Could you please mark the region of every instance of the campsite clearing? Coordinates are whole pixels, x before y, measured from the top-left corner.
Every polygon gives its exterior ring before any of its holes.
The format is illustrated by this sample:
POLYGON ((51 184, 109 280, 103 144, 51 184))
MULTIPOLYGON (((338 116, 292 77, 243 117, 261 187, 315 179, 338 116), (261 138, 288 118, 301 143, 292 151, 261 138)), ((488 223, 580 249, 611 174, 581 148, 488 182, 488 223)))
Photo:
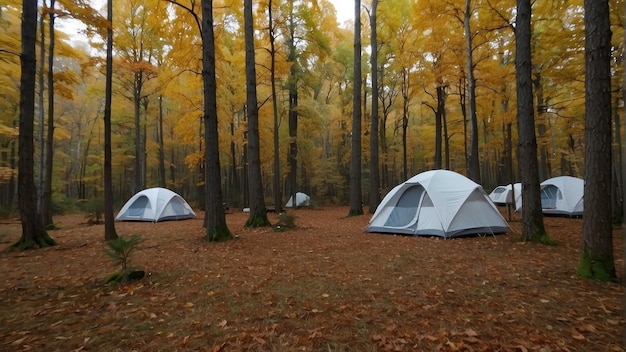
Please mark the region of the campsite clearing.
MULTIPOLYGON (((116 269, 104 255, 103 225, 87 226, 84 215, 55 216, 59 230, 50 231, 58 246, 28 252, 0 254, 0 349, 8 351, 53 350, 126 351, 484 351, 624 351, 623 288, 618 284, 584 280, 574 275, 580 254, 582 219, 545 217, 548 234, 560 244, 555 247, 517 242, 518 234, 447 239, 363 233, 370 215, 346 218, 348 207, 292 209, 298 228, 280 233, 270 228, 247 229, 243 226, 249 215, 235 210, 225 216, 237 240, 210 244, 203 241, 202 212, 197 219, 156 223, 116 222, 118 234, 143 236, 139 247, 130 264, 146 270, 148 277, 128 285, 102 286, 101 280, 116 269)), ((16 219, 0 221, 0 250, 19 238, 21 227, 16 219)), ((622 229, 614 229, 617 275, 623 277, 623 252, 622 229)), ((519 217, 509 223, 514 230, 520 229, 519 217)), ((277 223, 277 215, 269 214, 272 221, 277 223)))

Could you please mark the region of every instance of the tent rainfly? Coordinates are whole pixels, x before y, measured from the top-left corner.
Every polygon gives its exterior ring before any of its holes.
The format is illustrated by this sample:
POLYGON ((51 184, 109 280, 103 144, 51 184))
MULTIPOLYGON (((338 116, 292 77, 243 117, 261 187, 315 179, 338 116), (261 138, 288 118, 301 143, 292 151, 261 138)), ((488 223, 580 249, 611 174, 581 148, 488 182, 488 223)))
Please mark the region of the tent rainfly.
POLYGON ((195 218, 196 215, 187 202, 178 194, 168 189, 156 187, 143 190, 136 194, 128 200, 117 215, 116 220, 121 221, 143 221, 156 222, 168 220, 180 220, 184 219, 195 218))
POLYGON ((521 192, 521 183, 515 183, 513 188, 511 184, 504 185, 496 187, 489 195, 489 198, 497 205, 501 205, 512 204, 514 203, 513 194, 514 193, 516 198, 521 192))
POLYGON ((503 233, 510 230, 509 226, 481 186, 462 175, 448 170, 431 170, 417 175, 392 189, 384 198, 369 222, 366 232, 370 232, 439 236, 445 238, 474 234, 490 234, 503 233))
MULTIPOLYGON (((296 207, 306 206, 310 206, 310 197, 306 194, 301 192, 297 192, 296 195, 296 207)), ((285 205, 285 207, 293 207, 293 196, 291 196, 285 205)))

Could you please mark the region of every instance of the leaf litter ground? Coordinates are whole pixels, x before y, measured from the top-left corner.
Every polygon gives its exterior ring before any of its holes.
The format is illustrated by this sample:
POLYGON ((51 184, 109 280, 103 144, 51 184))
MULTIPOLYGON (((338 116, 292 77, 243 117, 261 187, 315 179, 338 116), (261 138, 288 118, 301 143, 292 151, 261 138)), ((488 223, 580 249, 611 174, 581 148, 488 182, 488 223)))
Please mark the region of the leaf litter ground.
MULTIPOLYGON (((291 210, 298 228, 279 232, 271 228, 244 229, 248 214, 236 212, 226 215, 229 228, 238 238, 224 243, 205 243, 201 219, 155 223, 125 222, 115 224, 119 235, 142 235, 142 242, 129 265, 144 269, 148 275, 140 281, 122 285, 103 286, 102 280, 116 269, 104 254, 103 225, 87 226, 84 214, 56 216, 59 229, 49 232, 59 245, 42 250, 0 254, 0 270, 4 280, 0 287, 0 350, 9 351, 439 351, 624 351, 624 295, 622 285, 585 280, 574 276, 580 255, 582 220, 553 217, 544 219, 549 235, 560 244, 554 247, 519 242, 519 234, 478 236, 451 240, 363 233, 370 216, 346 218, 348 207, 291 210)), ((22 230, 17 220, 3 220, 0 226, 0 250, 17 240, 22 230)), ((623 230, 614 230, 616 265, 620 279, 623 274, 623 230)), ((519 217, 509 222, 516 233, 520 231, 519 217)), ((279 219, 271 213, 270 218, 276 224, 279 219)))

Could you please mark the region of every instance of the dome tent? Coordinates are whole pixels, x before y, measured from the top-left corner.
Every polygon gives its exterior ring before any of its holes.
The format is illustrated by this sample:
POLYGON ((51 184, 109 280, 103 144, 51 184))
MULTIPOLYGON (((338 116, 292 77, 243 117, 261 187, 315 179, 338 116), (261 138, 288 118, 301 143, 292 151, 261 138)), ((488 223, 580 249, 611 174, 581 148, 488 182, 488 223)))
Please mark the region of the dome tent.
MULTIPOLYGON (((582 216, 584 205, 584 180, 582 179, 570 176, 557 176, 541 182, 540 187, 541 204, 543 214, 553 215, 576 216, 582 216)), ((516 211, 521 211, 522 203, 522 198, 520 194, 516 196, 516 211)))
MULTIPOLYGON (((306 194, 301 192, 297 192, 295 196, 296 196, 296 207, 309 206, 310 206, 310 198, 311 197, 306 194)), ((292 207, 293 205, 293 196, 291 196, 285 205, 285 207, 292 207)))
POLYGON ((196 215, 189 205, 180 195, 168 189, 156 187, 143 190, 139 192, 129 199, 122 208, 116 217, 117 221, 145 221, 156 222, 168 220, 179 220, 191 218, 195 218, 196 215))
POLYGON ((448 170, 431 170, 417 175, 392 189, 384 198, 369 222, 366 231, 371 232, 439 236, 445 238, 474 234, 490 234, 503 233, 509 231, 509 226, 481 186, 462 175, 448 170))
POLYGON ((521 183, 515 183, 513 188, 511 184, 503 185, 496 187, 489 195, 490 199, 497 205, 501 205, 512 204, 514 203, 513 194, 515 194, 515 198, 521 194, 521 183))

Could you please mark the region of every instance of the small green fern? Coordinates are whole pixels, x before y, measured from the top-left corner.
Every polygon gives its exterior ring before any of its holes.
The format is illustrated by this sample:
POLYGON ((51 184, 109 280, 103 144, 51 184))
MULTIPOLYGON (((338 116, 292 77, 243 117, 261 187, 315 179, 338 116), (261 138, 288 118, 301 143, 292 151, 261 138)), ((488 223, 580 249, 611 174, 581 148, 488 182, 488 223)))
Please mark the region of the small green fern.
POLYGON ((104 253, 116 264, 121 265, 122 272, 126 270, 130 261, 130 257, 133 252, 137 250, 139 242, 141 238, 137 235, 132 235, 134 236, 126 237, 120 236, 115 239, 107 241, 108 248, 104 253))

